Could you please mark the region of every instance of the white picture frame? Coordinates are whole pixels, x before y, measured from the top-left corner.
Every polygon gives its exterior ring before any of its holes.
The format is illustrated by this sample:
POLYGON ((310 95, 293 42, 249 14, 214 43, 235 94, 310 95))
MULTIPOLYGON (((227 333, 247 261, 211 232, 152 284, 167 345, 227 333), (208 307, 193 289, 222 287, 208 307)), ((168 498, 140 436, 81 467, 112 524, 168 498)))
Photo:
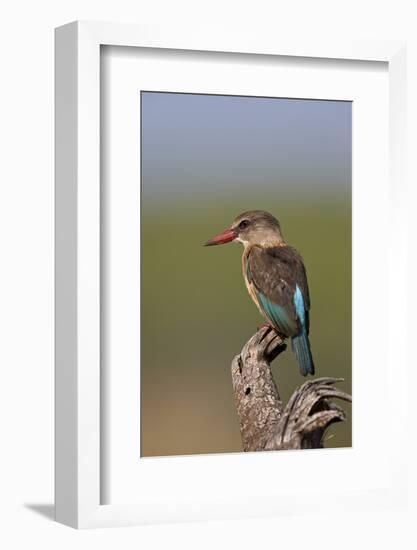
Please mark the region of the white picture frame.
MULTIPOLYGON (((259 36, 250 37, 219 30, 214 37, 209 29, 179 30, 108 23, 75 22, 56 29, 56 520, 77 528, 127 525, 153 522, 285 513, 297 509, 297 501, 302 497, 304 505, 311 500, 317 510, 327 507, 327 493, 305 495, 300 493, 288 494, 284 505, 268 497, 255 514, 251 514, 240 497, 225 504, 213 498, 193 514, 189 506, 178 507, 174 493, 163 508, 150 497, 147 509, 134 503, 101 504, 101 415, 106 412, 102 410, 100 396, 100 175, 100 49, 102 45, 271 55, 342 60, 380 61, 388 63, 389 79, 389 134, 390 188, 394 209, 391 225, 391 239, 397 243, 396 274, 405 278, 406 226, 401 213, 405 203, 404 187, 405 111, 405 45, 400 42, 375 41, 329 42, 324 41, 283 43, 277 37, 259 36)), ((355 495, 340 492, 340 500, 346 508, 393 503, 404 498, 406 479, 402 466, 404 434, 399 430, 396 447, 390 451, 386 482, 383 489, 364 488, 355 495)), ((406 373, 406 356, 400 352, 401 362, 396 366, 395 379, 398 394, 405 395, 406 373)), ((405 408, 398 407, 393 413, 396 426, 404 426, 405 408)), ((399 340, 406 337, 399 335, 396 348, 406 350, 399 340)), ((400 306, 390 303, 390 310, 400 306)))

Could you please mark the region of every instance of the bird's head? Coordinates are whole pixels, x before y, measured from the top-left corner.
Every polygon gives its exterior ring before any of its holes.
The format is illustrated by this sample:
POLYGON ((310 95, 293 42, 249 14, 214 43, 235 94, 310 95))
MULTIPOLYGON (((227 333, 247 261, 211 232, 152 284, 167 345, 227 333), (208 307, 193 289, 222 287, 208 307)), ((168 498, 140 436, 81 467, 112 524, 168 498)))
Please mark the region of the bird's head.
POLYGON ((245 247, 255 245, 259 245, 264 247, 275 246, 279 246, 284 242, 278 220, 271 214, 265 211, 257 210, 245 212, 236 217, 231 226, 218 235, 204 243, 205 246, 210 246, 228 243, 234 241, 241 242, 245 247))

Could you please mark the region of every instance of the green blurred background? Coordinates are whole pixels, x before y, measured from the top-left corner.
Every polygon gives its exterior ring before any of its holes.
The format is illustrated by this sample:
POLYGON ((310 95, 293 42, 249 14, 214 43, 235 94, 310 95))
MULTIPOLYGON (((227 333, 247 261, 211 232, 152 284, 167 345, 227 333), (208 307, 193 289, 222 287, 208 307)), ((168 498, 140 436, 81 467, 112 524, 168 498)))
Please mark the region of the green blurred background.
MULTIPOLYGON (((142 419, 141 456, 153 456, 241 451, 239 424, 234 406, 230 370, 231 360, 263 321, 247 293, 241 271, 242 247, 234 243, 205 249, 202 243, 228 226, 237 214, 248 209, 266 209, 279 218, 285 239, 302 253, 307 269, 311 299, 311 341, 317 376, 343 377, 342 389, 351 392, 351 106, 349 102, 297 100, 141 92, 142 135, 141 164, 142 211, 141 234, 141 308, 141 411, 142 419)), ((290 347, 271 366, 284 402, 303 381, 290 347)), ((351 446, 351 410, 343 403, 349 421, 331 427, 327 433, 326 448, 351 446)))

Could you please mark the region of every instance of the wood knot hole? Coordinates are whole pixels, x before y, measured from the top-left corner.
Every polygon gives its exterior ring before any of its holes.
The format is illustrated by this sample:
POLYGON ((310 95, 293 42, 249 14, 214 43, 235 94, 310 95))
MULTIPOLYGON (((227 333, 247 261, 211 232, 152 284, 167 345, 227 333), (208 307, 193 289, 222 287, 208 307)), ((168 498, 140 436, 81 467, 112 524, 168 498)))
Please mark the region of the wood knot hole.
POLYGON ((238 358, 238 362, 237 360, 238 363, 239 373, 242 374, 242 360, 240 355, 238 358))

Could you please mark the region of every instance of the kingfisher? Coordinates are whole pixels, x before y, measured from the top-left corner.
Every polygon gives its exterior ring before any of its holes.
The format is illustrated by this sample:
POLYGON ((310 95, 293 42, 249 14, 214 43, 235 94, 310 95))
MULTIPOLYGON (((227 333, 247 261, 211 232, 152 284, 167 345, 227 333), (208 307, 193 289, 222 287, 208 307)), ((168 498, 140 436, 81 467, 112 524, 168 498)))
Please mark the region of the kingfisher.
POLYGON ((279 221, 269 211, 253 210, 242 213, 235 218, 231 226, 218 235, 204 243, 204 247, 240 241, 244 247, 242 262, 243 275, 249 294, 268 324, 281 335, 290 339, 302 376, 313 375, 315 371, 309 339, 309 321, 310 299, 306 271, 302 257, 296 249, 287 244, 283 237, 279 221))

